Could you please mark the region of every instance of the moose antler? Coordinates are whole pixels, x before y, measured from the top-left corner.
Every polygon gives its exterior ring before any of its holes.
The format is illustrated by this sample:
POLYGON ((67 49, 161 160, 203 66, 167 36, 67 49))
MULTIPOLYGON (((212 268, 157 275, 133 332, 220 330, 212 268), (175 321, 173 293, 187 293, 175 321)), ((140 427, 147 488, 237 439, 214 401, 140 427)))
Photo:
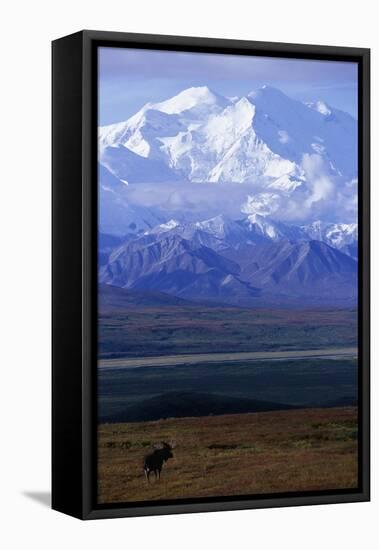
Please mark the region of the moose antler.
POLYGON ((172 449, 176 447, 176 443, 175 441, 171 441, 168 443, 164 441, 159 442, 161 443, 155 443, 153 446, 153 448, 158 450, 161 449, 166 448, 171 450, 172 449))

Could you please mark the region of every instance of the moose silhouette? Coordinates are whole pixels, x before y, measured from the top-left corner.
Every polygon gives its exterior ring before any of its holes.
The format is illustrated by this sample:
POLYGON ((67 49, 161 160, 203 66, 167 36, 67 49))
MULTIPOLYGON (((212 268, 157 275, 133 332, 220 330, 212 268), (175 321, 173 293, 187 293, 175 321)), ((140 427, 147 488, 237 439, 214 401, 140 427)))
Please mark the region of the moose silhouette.
POLYGON ((156 479, 160 480, 160 477, 163 464, 169 459, 174 457, 172 451, 176 444, 172 442, 170 444, 165 442, 160 442, 162 443, 154 445, 154 451, 144 457, 144 465, 143 467, 146 479, 149 484, 150 480, 150 475, 153 471, 156 479))

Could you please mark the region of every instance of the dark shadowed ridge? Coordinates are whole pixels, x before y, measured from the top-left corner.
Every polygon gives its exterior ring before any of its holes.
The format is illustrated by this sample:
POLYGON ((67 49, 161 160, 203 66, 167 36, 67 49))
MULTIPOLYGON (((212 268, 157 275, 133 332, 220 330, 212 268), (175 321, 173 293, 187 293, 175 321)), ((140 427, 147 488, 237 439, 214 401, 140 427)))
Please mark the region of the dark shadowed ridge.
POLYGON ((183 308, 198 308, 202 306, 206 308, 218 308, 216 307, 230 308, 234 306, 217 302, 199 301, 192 301, 177 297, 163 292, 131 289, 126 289, 107 284, 99 284, 98 290, 99 304, 99 309, 103 312, 107 310, 121 310, 134 308, 136 306, 144 308, 158 308, 163 306, 183 308))
POLYGON ((99 421, 110 423, 152 421, 169 418, 196 417, 215 415, 235 414, 284 410, 291 410, 299 408, 291 405, 266 401, 254 400, 205 393, 183 392, 169 392, 151 398, 117 412, 102 417, 99 421))
POLYGON ((105 284, 100 284, 98 293, 99 299, 99 306, 101 310, 108 309, 122 309, 129 308, 134 306, 145 307, 174 306, 191 307, 195 307, 199 304, 195 304, 188 300, 183 299, 158 291, 131 290, 105 284))

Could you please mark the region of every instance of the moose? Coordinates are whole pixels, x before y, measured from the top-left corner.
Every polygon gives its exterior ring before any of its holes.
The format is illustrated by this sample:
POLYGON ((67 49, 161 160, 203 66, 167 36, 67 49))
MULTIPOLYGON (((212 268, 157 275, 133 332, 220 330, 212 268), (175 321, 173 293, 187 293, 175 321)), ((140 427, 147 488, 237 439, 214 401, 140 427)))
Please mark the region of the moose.
POLYGON ((173 448, 175 447, 175 443, 171 442, 170 444, 165 442, 161 442, 160 444, 154 445, 154 451, 144 457, 144 465, 143 467, 146 479, 149 484, 150 480, 150 475, 153 471, 156 479, 160 480, 160 477, 163 464, 168 460, 174 456, 172 452, 173 448))

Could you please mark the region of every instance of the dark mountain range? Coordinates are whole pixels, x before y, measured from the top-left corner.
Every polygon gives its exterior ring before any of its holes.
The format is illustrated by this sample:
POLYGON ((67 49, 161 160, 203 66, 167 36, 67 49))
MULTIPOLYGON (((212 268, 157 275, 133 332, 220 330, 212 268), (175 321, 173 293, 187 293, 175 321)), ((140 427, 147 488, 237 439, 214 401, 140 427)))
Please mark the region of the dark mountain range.
MULTIPOLYGON (((251 282, 260 287, 264 287, 280 285, 289 287, 294 286, 298 287, 310 284, 316 284, 321 281, 332 276, 349 276, 356 273, 356 261, 345 254, 319 241, 312 241, 296 243, 284 240, 279 242, 249 248, 249 253, 244 249, 238 250, 236 256, 240 257, 239 265, 242 266, 240 275, 243 280, 251 282)), ((235 257, 234 262, 239 261, 235 257)))
POLYGON ((348 304, 353 305, 357 298, 357 263, 354 259, 322 242, 316 241, 293 243, 285 241, 257 247, 252 256, 252 261, 245 264, 240 273, 241 279, 259 288, 265 289, 266 293, 281 294, 274 299, 281 301, 284 293, 290 302, 297 299, 315 305, 329 302, 340 306, 348 304))
POLYGON ((100 283, 141 291, 160 292, 189 300, 230 304, 239 306, 292 305, 312 304, 317 305, 333 304, 339 307, 354 305, 357 295, 357 263, 355 259, 323 242, 315 240, 291 240, 274 235, 276 239, 260 238, 256 241, 246 238, 245 230, 237 223, 226 231, 223 224, 217 224, 213 229, 213 233, 203 224, 192 224, 179 231, 179 226, 168 225, 138 237, 128 236, 109 253, 106 263, 100 265, 99 278, 100 283), (240 243, 233 244, 238 235, 240 243))
POLYGON ((103 266, 108 262, 109 256, 113 250, 119 246, 125 241, 126 237, 124 238, 117 236, 102 233, 98 233, 98 260, 99 266, 103 266))
POLYGON ((357 260, 358 258, 358 243, 359 242, 355 241, 352 243, 347 245, 340 250, 342 251, 353 258, 357 260))
POLYGON ((153 242, 151 235, 124 244, 116 249, 110 256, 107 265, 100 269, 99 282, 132 289, 158 291, 189 299, 201 300, 238 301, 259 295, 259 290, 253 287, 247 282, 239 280, 240 266, 235 262, 219 254, 212 249, 182 238, 182 236, 161 234, 154 237, 153 242))

